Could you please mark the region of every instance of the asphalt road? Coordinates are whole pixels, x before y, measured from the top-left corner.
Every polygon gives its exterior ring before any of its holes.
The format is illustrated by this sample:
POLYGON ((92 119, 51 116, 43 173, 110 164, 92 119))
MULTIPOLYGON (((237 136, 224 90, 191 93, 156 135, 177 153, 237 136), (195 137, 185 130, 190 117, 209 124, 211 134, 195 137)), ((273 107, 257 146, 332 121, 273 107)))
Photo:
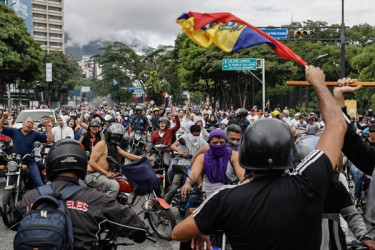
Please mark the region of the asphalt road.
MULTIPOLYGON (((119 246, 118 249, 133 249, 131 250, 140 249, 159 250, 164 249, 166 250, 179 249, 179 243, 174 241, 167 241, 156 237, 157 243, 150 242, 152 241, 147 240, 143 243, 139 244, 135 243, 134 245, 130 246, 119 246)), ((2 219, 0 219, 0 236, 1 234, 0 250, 8 250, 13 249, 13 239, 16 232, 9 229, 4 225, 2 219)), ((2 197, 3 190, 5 185, 5 179, 0 177, 0 197, 2 197)), ((130 242, 129 240, 120 238, 118 242, 130 242)), ((136 212, 140 211, 140 204, 138 204, 136 208, 136 212)), ((177 217, 175 218, 179 219, 178 213, 175 213, 177 217)), ((146 220, 146 224, 148 224, 147 222, 146 220)))

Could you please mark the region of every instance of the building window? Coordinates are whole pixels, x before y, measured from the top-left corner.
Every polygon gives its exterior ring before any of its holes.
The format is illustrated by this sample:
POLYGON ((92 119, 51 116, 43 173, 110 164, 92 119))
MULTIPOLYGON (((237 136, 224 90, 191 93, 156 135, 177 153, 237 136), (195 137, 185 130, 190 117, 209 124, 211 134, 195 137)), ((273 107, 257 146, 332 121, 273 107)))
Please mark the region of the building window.
POLYGON ((34 4, 32 4, 32 7, 38 9, 46 10, 46 5, 34 4))
POLYGON ((34 31, 33 34, 35 36, 46 37, 47 35, 47 33, 45 32, 40 32, 34 31))
POLYGON ((48 9, 52 11, 62 12, 61 11, 62 9, 58 7, 49 6, 48 9))
POLYGON ((61 18, 63 17, 59 16, 50 15, 48 16, 50 20, 57 20, 61 21, 63 19, 61 18))
POLYGON ((37 41, 42 45, 47 45, 47 42, 45 41, 37 41))
POLYGON ((49 0, 49 2, 54 2, 61 3, 61 0, 49 0))
POLYGON ((49 24, 49 28, 53 29, 57 29, 61 30, 62 29, 62 25, 49 24))
POLYGON ((33 22, 33 27, 46 28, 47 26, 47 24, 45 23, 33 22))
POLYGON ((33 17, 36 18, 42 19, 46 19, 46 15, 45 14, 33 13, 33 17))
POLYGON ((50 42, 50 44, 49 42, 50 46, 57 46, 61 47, 62 45, 62 43, 58 42, 50 42))
POLYGON ((62 34, 50 33, 49 32, 49 36, 52 38, 62 38, 62 34))

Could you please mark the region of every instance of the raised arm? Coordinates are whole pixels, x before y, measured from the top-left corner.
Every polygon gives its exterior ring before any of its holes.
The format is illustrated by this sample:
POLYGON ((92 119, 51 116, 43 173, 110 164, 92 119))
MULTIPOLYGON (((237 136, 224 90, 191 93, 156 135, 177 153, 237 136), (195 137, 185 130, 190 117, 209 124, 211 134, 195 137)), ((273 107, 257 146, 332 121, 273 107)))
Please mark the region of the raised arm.
POLYGON ((10 112, 4 112, 3 115, 0 120, 0 132, 2 132, 4 125, 5 118, 6 119, 8 119, 9 113, 10 112))
POLYGON ((187 101, 185 101, 186 112, 186 116, 188 117, 190 113, 189 104, 189 102, 187 101))
MULTIPOLYGON (((362 138, 357 134, 353 125, 348 125, 348 129, 344 138, 344 142, 342 150, 345 155, 354 165, 367 174, 371 175, 375 164, 375 147, 370 146, 362 140, 362 138)), ((355 83, 356 79, 347 78, 343 78, 338 81, 338 87, 334 88, 334 96, 341 108, 346 114, 345 97, 345 93, 352 93, 356 91, 363 86, 350 86, 350 84, 355 83)))
POLYGON ((326 127, 316 147, 318 149, 324 152, 330 160, 333 168, 335 167, 341 153, 341 149, 343 144, 344 137, 347 127, 346 123, 343 116, 341 109, 337 102, 328 89, 325 83, 325 75, 321 69, 313 66, 308 66, 306 69, 306 78, 309 83, 313 86, 319 101, 321 113, 324 121, 326 125, 326 127))
POLYGON ((84 116, 86 112, 86 107, 82 107, 81 110, 81 115, 79 119, 79 125, 85 129, 86 130, 88 130, 88 125, 82 121, 84 121, 84 116))

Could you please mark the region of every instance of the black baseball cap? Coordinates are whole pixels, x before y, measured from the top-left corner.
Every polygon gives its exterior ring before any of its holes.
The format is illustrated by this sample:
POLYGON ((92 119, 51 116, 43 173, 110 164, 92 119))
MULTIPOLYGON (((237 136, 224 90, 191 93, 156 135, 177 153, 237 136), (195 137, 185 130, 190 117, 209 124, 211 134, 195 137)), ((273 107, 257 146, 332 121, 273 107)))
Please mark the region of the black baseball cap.
POLYGON ((375 131, 375 125, 374 124, 372 125, 369 126, 369 131, 375 131))

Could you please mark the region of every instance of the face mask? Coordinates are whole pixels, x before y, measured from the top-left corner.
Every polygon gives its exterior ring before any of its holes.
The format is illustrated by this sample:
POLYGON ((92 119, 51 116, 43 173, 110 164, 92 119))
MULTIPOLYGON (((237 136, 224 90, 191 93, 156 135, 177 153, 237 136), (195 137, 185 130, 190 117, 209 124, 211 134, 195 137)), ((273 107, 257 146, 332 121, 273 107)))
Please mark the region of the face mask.
POLYGON ((189 132, 188 137, 189 141, 191 141, 193 145, 196 145, 197 144, 200 137, 201 136, 195 136, 190 133, 189 132))
POLYGON ((225 144, 233 150, 236 151, 238 151, 239 145, 239 143, 234 143, 233 141, 229 140, 227 140, 229 141, 225 144))
POLYGON ((130 117, 124 117, 124 119, 126 122, 129 118, 130 117))
POLYGON ((217 157, 220 156, 224 155, 226 150, 227 150, 227 145, 225 144, 216 145, 214 144, 210 144, 210 149, 213 155, 217 157))

